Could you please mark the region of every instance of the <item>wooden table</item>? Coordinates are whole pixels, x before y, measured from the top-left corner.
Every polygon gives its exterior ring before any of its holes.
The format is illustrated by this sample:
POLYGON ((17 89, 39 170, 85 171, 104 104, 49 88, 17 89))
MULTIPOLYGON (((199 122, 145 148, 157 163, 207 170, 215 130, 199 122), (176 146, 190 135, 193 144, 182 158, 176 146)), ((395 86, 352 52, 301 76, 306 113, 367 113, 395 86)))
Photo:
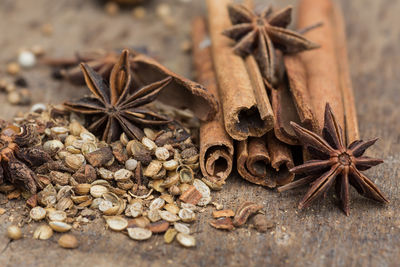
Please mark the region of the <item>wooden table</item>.
MULTIPOLYGON (((80 248, 73 250, 65 250, 58 247, 56 236, 46 241, 33 240, 31 236, 37 224, 31 224, 23 228, 25 239, 9 243, 4 233, 11 220, 18 221, 26 210, 22 201, 12 201, 0 206, 8 211, 0 217, 0 266, 200 266, 264 266, 268 264, 294 266, 396 266, 400 261, 399 165, 400 161, 400 49, 400 1, 386 0, 342 0, 347 26, 351 69, 362 138, 381 137, 376 146, 369 151, 368 156, 383 158, 386 163, 366 172, 392 201, 389 206, 383 206, 362 197, 351 191, 351 217, 346 217, 337 206, 337 199, 331 194, 324 200, 303 211, 297 210, 297 202, 305 192, 304 188, 282 194, 249 184, 234 175, 222 191, 213 194, 214 200, 228 208, 235 208, 243 199, 263 203, 267 216, 277 225, 266 233, 261 234, 252 229, 242 228, 230 233, 215 230, 207 224, 211 216, 211 207, 199 215, 200 219, 192 228, 196 233, 197 247, 193 249, 183 249, 177 243, 164 245, 162 236, 153 237, 150 241, 141 243, 130 240, 127 236, 106 230, 101 218, 79 230, 73 231, 80 239, 80 248)), ((190 55, 182 52, 181 44, 189 38, 190 20, 194 15, 205 14, 204 1, 155 0, 146 5, 147 15, 143 20, 134 19, 129 8, 115 17, 107 16, 98 1, 64 0, 0 0, 0 76, 4 77, 5 63, 16 58, 17 49, 39 44, 46 48, 47 54, 56 56, 71 55, 76 51, 94 48, 118 48, 126 46, 146 46, 151 53, 173 70, 190 77, 190 55), (161 2, 170 4, 176 26, 165 26, 155 14, 155 8, 161 2), (44 36, 40 28, 47 23, 53 25, 54 31, 51 36, 44 36)), ((56 103, 72 96, 78 97, 84 90, 50 78, 50 69, 40 66, 22 72, 27 80, 35 102, 49 102, 56 103)), ((26 111, 27 107, 9 106, 4 93, 0 93, 0 116, 9 119, 19 111, 26 111)), ((296 1, 276 1, 282 6, 296 1)), ((1 194, 0 203, 5 199, 1 194)))

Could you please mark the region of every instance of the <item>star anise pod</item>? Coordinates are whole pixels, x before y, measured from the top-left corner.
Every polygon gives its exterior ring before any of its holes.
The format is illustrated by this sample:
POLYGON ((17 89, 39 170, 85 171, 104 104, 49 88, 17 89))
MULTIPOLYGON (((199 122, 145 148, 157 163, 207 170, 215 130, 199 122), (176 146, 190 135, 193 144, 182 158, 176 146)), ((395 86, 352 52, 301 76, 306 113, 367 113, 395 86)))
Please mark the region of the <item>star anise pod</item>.
POLYGON ((143 106, 155 100, 159 93, 171 82, 172 78, 168 77, 140 88, 134 88, 132 82, 128 50, 124 50, 122 53, 118 62, 113 68, 110 75, 109 86, 105 83, 101 75, 97 73, 85 63, 81 63, 81 67, 88 87, 94 96, 85 97, 79 100, 64 103, 65 107, 70 110, 79 113, 88 115, 92 119, 88 128, 89 131, 96 133, 102 132, 102 140, 109 142, 117 140, 123 131, 131 138, 136 138, 141 140, 144 135, 142 131, 137 125, 162 125, 171 121, 167 118, 145 108, 143 106))
POLYGON ((308 40, 298 33, 294 31, 285 28, 290 24, 292 7, 287 7, 276 12, 273 12, 271 7, 266 8, 261 14, 257 14, 250 10, 242 4, 229 4, 228 9, 229 15, 233 26, 225 30, 223 34, 237 42, 234 47, 234 51, 241 56, 246 56, 252 53, 254 54, 263 76, 267 82, 272 84, 276 83, 275 71, 276 59, 276 53, 275 49, 279 49, 285 53, 295 53, 319 47, 318 45, 308 40))
POLYGON ((328 103, 325 110, 324 127, 322 137, 292 122, 292 126, 299 140, 307 150, 311 156, 312 160, 306 162, 302 165, 294 167, 290 171, 296 174, 303 174, 307 175, 306 177, 284 186, 279 189, 280 192, 289 189, 297 187, 301 185, 310 183, 311 187, 299 204, 299 209, 309 206, 311 202, 325 193, 335 182, 337 194, 341 202, 342 208, 347 215, 349 215, 349 184, 353 186, 360 194, 368 198, 384 203, 390 202, 382 193, 372 181, 360 172, 382 163, 382 159, 371 158, 363 155, 365 151, 378 140, 374 139, 368 141, 356 140, 346 147, 341 127, 339 126, 328 103))
POLYGON ((7 180, 13 184, 20 184, 23 186, 33 194, 37 193, 37 188, 41 184, 34 172, 32 171, 31 167, 37 167, 51 160, 51 158, 42 148, 33 146, 33 145, 38 139, 36 133, 36 129, 32 126, 28 126, 18 127, 13 125, 9 125, 2 130, 0 134, 0 184, 5 180, 7 180))

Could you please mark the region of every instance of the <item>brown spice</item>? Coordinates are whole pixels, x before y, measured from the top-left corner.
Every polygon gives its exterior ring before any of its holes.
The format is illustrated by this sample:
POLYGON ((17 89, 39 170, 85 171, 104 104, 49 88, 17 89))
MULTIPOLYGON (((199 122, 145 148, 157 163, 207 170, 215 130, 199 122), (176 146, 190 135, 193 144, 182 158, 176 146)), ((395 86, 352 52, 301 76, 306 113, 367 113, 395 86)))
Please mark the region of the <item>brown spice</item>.
POLYGON ((187 190, 182 193, 179 199, 184 202, 187 203, 195 205, 199 202, 202 197, 202 194, 197 190, 195 186, 191 185, 190 185, 187 190))
MULTIPOLYGON (((233 156, 233 139, 226 133, 221 106, 219 106, 217 113, 212 121, 202 123, 200 127, 200 166, 202 173, 206 178, 212 176, 223 182, 228 177, 232 170, 233 156)), ((193 56, 197 79, 200 83, 207 87, 210 92, 219 100, 219 96, 218 87, 211 54, 211 49, 207 43, 208 34, 205 21, 203 17, 197 17, 193 22, 192 28, 193 50, 193 56)))
POLYGON ((149 229, 152 233, 163 233, 167 231, 169 227, 169 222, 162 220, 150 224, 145 228, 149 229))
POLYGON ((247 221, 249 217, 257 212, 262 209, 262 206, 252 202, 245 202, 241 204, 237 210, 233 220, 233 225, 236 226, 240 226, 244 225, 247 221))
POLYGON ((232 219, 228 217, 223 217, 211 221, 210 224, 213 227, 217 229, 228 230, 230 231, 235 229, 235 228, 232 222, 232 219))
POLYGON ((233 217, 235 214, 233 210, 229 209, 227 210, 219 210, 213 211, 212 216, 214 217, 212 218, 228 217, 233 217))

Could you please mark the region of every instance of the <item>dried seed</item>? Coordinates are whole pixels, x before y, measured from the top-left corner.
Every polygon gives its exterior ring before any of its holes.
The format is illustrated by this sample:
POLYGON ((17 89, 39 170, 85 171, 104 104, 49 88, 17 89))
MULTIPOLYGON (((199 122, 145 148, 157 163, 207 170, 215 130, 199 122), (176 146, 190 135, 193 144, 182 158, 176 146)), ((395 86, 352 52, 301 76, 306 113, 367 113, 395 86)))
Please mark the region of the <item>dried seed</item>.
POLYGON ((90 165, 88 164, 86 164, 76 171, 74 175, 73 173, 73 178, 79 183, 90 183, 94 182, 97 178, 96 170, 90 165))
POLYGON ((56 205, 56 209, 62 211, 68 210, 72 208, 74 205, 73 200, 72 202, 71 198, 61 198, 56 205))
POLYGON ((150 163, 147 167, 143 173, 144 176, 152 178, 159 176, 157 174, 161 171, 163 166, 161 162, 156 160, 154 160, 150 162, 150 163))
POLYGON ((71 134, 75 136, 79 136, 82 131, 84 128, 78 121, 74 120, 73 119, 69 125, 69 129, 71 134))
POLYGON ((149 210, 147 214, 148 219, 152 222, 155 222, 161 220, 161 216, 160 215, 159 210, 153 209, 155 210, 149 210))
POLYGON ((159 197, 165 200, 165 202, 170 203, 168 204, 174 203, 174 199, 171 195, 167 194, 163 194, 159 197))
POLYGON ((165 200, 161 198, 157 198, 155 199, 151 202, 151 203, 149 207, 150 210, 161 209, 165 204, 165 200))
POLYGON ((167 178, 162 182, 161 187, 165 188, 169 188, 174 185, 176 185, 179 181, 179 175, 177 174, 174 175, 167 178))
POLYGON ((84 143, 84 141, 80 139, 76 139, 76 140, 72 142, 72 147, 78 150, 80 150, 82 147, 84 143))
POLYGON ((187 203, 189 203, 195 205, 199 202, 202 197, 201 193, 197 190, 195 186, 191 185, 190 185, 188 189, 182 193, 182 194, 179 199, 184 202, 187 203))
POLYGON ((161 161, 165 161, 170 157, 170 153, 169 153, 168 149, 167 149, 164 147, 157 147, 155 151, 155 155, 157 159, 161 161))
POLYGON ((79 204, 89 200, 90 198, 91 200, 91 197, 87 195, 82 195, 84 196, 71 196, 72 201, 76 204, 79 204))
POLYGON ((180 208, 174 204, 171 204, 169 203, 165 205, 164 208, 166 210, 174 214, 178 214, 180 210, 180 208))
POLYGON ((167 231, 169 227, 169 222, 162 220, 157 222, 151 223, 151 224, 147 226, 147 230, 148 229, 153 233, 163 233, 167 231))
POLYGON ((173 241, 178 232, 175 229, 171 228, 167 230, 164 235, 164 239, 165 243, 169 244, 170 243, 173 241))
POLYGON ((212 218, 228 217, 233 217, 235 214, 233 210, 227 209, 229 210, 221 210, 213 211, 212 216, 214 217, 212 218))
POLYGON ((79 195, 84 195, 89 194, 91 188, 91 184, 87 184, 83 183, 84 184, 77 184, 74 188, 74 192, 79 195))
POLYGON ((86 156, 86 155, 95 151, 98 149, 96 144, 93 142, 85 142, 82 146, 81 148, 82 154, 86 156))
POLYGON ((229 230, 233 230, 234 228, 234 224, 233 226, 232 219, 229 217, 222 217, 211 221, 210 224, 213 227, 217 229, 229 230))
POLYGON ((180 220, 180 218, 176 215, 168 211, 164 210, 159 210, 160 217, 164 220, 168 222, 175 222, 180 220))
POLYGON ((108 191, 107 187, 106 187, 102 185, 94 185, 92 186, 91 186, 90 190, 90 194, 95 198, 103 197, 102 196, 103 194, 108 192, 108 191))
POLYGON ((274 221, 268 220, 266 216, 261 214, 258 214, 254 216, 252 221, 255 228, 258 232, 262 232, 263 233, 267 231, 269 229, 274 227, 275 225, 274 221))
POLYGON ((168 191, 171 195, 176 196, 181 194, 181 192, 178 186, 174 185, 170 187, 169 186, 168 191))
POLYGON ((255 213, 262 209, 262 206, 252 202, 243 202, 239 207, 236 212, 236 214, 233 221, 234 226, 240 226, 244 225, 249 217, 250 216, 255 213))
POLYGON ((193 182, 193 186, 195 186, 197 190, 201 193, 202 197, 197 204, 197 205, 201 206, 205 206, 209 204, 211 201, 211 193, 210 189, 205 183, 198 179, 195 179, 193 182))
POLYGON ((194 237, 183 233, 178 233, 176 237, 177 240, 182 246, 187 247, 192 247, 196 246, 196 241, 194 237))
POLYGON ((190 229, 186 224, 175 222, 174 225, 175 230, 180 233, 183 233, 189 235, 190 233, 190 229))
POLYGON ((43 148, 46 152, 51 153, 56 153, 62 149, 64 148, 64 144, 61 141, 57 140, 48 140, 50 141, 46 141, 43 145, 43 148))
POLYGON ((163 133, 158 136, 155 140, 156 145, 160 147, 161 147, 168 143, 172 140, 173 136, 173 133, 170 131, 163 133))
POLYGON ((154 140, 156 136, 156 134, 152 129, 148 128, 144 128, 143 131, 147 138, 152 139, 150 140, 154 140))
POLYGON ((128 159, 125 163, 125 168, 128 170, 132 171, 136 169, 138 163, 137 160, 133 159, 128 159))
POLYGON ((114 178, 114 173, 111 171, 107 169, 103 168, 99 168, 97 172, 98 172, 98 173, 102 179, 110 180, 114 178))
POLYGON ((64 222, 58 221, 51 221, 50 220, 49 225, 54 231, 59 232, 66 232, 70 230, 71 230, 72 226, 64 222))
POLYGON ((156 149, 157 147, 157 145, 153 142, 155 141, 153 141, 147 137, 143 137, 142 142, 142 143, 148 150, 152 151, 156 149))
POLYGON ((105 217, 106 222, 107 224, 110 228, 111 229, 115 231, 121 231, 127 228, 128 226, 128 221, 122 217, 118 216, 112 216, 110 217, 105 217))
POLYGON ((130 171, 126 169, 120 169, 114 173, 114 178, 117 182, 121 182, 128 181, 133 175, 134 174, 130 171))
POLYGON ((58 210, 53 210, 55 211, 50 211, 47 216, 50 221, 64 222, 67 218, 67 216, 66 212, 58 210))
POLYGON ((23 67, 24 68, 28 68, 33 67, 36 63, 36 57, 32 52, 25 50, 23 51, 21 51, 18 56, 18 61, 19 65, 23 67))
POLYGON ((52 237, 53 233, 53 232, 52 228, 47 225, 39 225, 41 226, 37 227, 33 234, 33 238, 36 239, 42 240, 46 240, 52 237))
POLYGON ((171 171, 175 170, 178 166, 178 161, 174 160, 171 160, 163 162, 163 166, 166 170, 171 171))
POLYGON ((142 214, 143 210, 143 208, 142 203, 138 202, 136 202, 127 206, 126 210, 125 215, 129 217, 134 217, 134 218, 138 217, 142 214))
POLYGON ((152 235, 152 233, 150 230, 143 228, 136 227, 132 228, 128 228, 128 234, 131 239, 141 241, 141 240, 145 240, 149 239, 152 235))
POLYGON ((68 129, 64 127, 53 127, 50 129, 52 134, 57 135, 65 134, 68 133, 69 129, 68 129))
POLYGON ((11 63, 7 64, 7 72, 12 75, 15 75, 19 73, 21 69, 20 70, 20 65, 18 63, 14 62, 9 62, 11 63))
POLYGON ((37 207, 36 207, 32 209, 31 208, 30 214, 30 218, 31 218, 36 221, 38 221, 44 219, 46 215, 46 210, 43 208, 39 206, 37 207))
POLYGON ((56 171, 50 171, 49 177, 53 183, 53 184, 62 185, 66 185, 68 184, 71 177, 71 176, 69 173, 65 173, 56 171))
POLYGON ((7 228, 7 234, 8 238, 12 239, 13 240, 17 240, 21 238, 22 238, 22 233, 21 229, 17 226, 16 225, 12 225, 7 228))
POLYGON ((127 148, 128 153, 130 153, 133 157, 135 159, 138 161, 142 162, 144 165, 148 165, 151 161, 152 160, 151 153, 144 145, 136 140, 133 140, 128 143, 127 148))
POLYGON ((91 133, 86 131, 82 131, 84 132, 81 132, 79 136, 80 136, 80 137, 84 142, 85 143, 93 143, 97 141, 96 137, 91 133))
POLYGON ((153 180, 148 183, 148 185, 151 189, 152 188, 158 192, 162 193, 165 192, 165 188, 161 186, 165 182, 162 180, 153 180))
POLYGON ((183 208, 183 209, 180 210, 178 214, 180 219, 184 222, 193 222, 196 218, 195 214, 192 210, 183 208))
POLYGON ((0 215, 1 215, 5 214, 6 210, 4 208, 0 208, 0 215))
POLYGON ((128 221, 128 228, 132 228, 136 227, 145 228, 150 224, 150 222, 148 218, 141 216, 143 217, 137 217, 139 218, 132 219, 128 221))
POLYGON ((180 182, 183 183, 192 184, 194 179, 194 175, 193 171, 190 167, 183 165, 182 165, 177 168, 177 173, 178 173, 180 178, 180 182))
POLYGON ((197 149, 194 147, 189 147, 191 148, 184 149, 181 153, 182 160, 184 164, 194 164, 194 163, 198 162, 199 156, 197 149))
POLYGON ((213 190, 217 191, 222 190, 222 188, 225 183, 224 181, 219 179, 220 178, 214 177, 204 177, 203 179, 202 177, 202 181, 213 190))
POLYGON ((64 248, 73 249, 78 247, 79 245, 79 243, 77 239, 74 235, 68 234, 64 234, 59 238, 58 242, 59 246, 63 247, 64 248))
POLYGON ((66 166, 74 170, 78 170, 85 162, 85 158, 83 155, 79 154, 72 154, 65 157, 65 162, 66 166))

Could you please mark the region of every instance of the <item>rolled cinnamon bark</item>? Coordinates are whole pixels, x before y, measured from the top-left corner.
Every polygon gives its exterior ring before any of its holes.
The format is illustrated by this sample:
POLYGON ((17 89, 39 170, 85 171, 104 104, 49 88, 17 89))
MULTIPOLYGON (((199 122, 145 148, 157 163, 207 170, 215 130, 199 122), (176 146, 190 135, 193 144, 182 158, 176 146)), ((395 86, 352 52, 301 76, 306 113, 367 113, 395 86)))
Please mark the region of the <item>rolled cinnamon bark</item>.
POLYGON ((336 54, 336 26, 333 20, 333 3, 329 0, 301 0, 299 4, 298 21, 297 27, 301 29, 307 26, 322 22, 322 26, 311 31, 304 33, 304 35, 307 39, 322 46, 318 49, 301 53, 299 55, 302 60, 307 73, 307 85, 311 102, 313 106, 314 114, 318 123, 318 132, 321 134, 324 120, 324 111, 326 103, 330 104, 337 119, 340 125, 344 128, 344 115, 342 95, 339 85, 339 81, 338 64, 336 54))
POLYGON ((273 188, 277 186, 286 184, 292 181, 295 175, 289 172, 289 169, 294 167, 292 156, 290 149, 287 145, 282 143, 277 139, 275 137, 273 132, 269 132, 265 137, 251 138, 237 143, 237 168, 241 177, 252 183, 273 188))
POLYGON ((244 60, 233 52, 232 46, 232 42, 229 38, 222 35, 221 32, 231 26, 227 6, 230 0, 207 0, 209 29, 212 42, 212 54, 218 82, 223 110, 224 121, 226 130, 231 137, 237 140, 244 140, 250 136, 260 137, 273 128, 273 115, 267 112, 261 111, 262 105, 258 106, 252 82, 249 76, 244 60))
MULTIPOLYGON (((233 155, 234 151, 232 139, 225 130, 221 106, 217 111, 216 115, 212 121, 201 123, 200 130, 200 165, 201 171, 205 178, 212 177, 216 180, 223 183, 228 177, 232 170, 233 155)), ((207 87, 210 93, 216 97, 219 103, 219 96, 215 74, 212 61, 211 50, 209 43, 208 34, 205 20, 201 17, 198 17, 193 20, 192 28, 193 58, 197 81, 207 87)))

